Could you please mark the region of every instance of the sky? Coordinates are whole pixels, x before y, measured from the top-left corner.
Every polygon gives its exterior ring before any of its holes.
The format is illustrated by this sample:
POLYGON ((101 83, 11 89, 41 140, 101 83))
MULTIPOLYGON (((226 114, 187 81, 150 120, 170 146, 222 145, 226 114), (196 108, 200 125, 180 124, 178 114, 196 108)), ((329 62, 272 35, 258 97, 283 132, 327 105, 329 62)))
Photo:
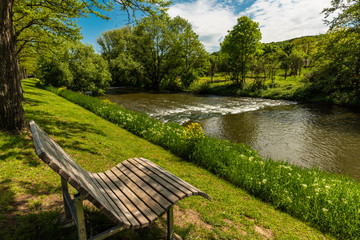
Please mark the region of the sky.
MULTIPOLYGON (((203 43, 207 51, 211 53, 220 49, 220 44, 224 38, 237 22, 237 18, 245 15, 249 17, 254 21, 259 23, 262 38, 261 42, 266 43, 286 40, 298 37, 321 34, 326 32, 328 28, 323 22, 324 14, 321 13, 323 9, 330 6, 331 0, 174 0, 167 13, 172 17, 179 16, 189 21, 192 25, 193 29, 199 36, 200 41, 203 43)), ((93 45, 98 52, 99 48, 96 43, 96 39, 101 33, 112 29, 119 28, 128 23, 127 15, 118 11, 114 11, 108 14, 112 18, 108 21, 102 20, 94 16, 80 19, 79 24, 82 28, 82 33, 84 37, 83 42, 93 45)))

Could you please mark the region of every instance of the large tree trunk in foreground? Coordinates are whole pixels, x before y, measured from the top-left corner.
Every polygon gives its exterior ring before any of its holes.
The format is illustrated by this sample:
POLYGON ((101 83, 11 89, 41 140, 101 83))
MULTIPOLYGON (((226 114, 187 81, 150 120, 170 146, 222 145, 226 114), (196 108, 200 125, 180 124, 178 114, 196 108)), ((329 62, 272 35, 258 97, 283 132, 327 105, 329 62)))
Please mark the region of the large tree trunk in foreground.
POLYGON ((22 106, 23 94, 22 96, 21 78, 19 64, 16 52, 16 45, 15 34, 12 19, 12 14, 13 0, 1 0, 0 3, 0 131, 20 132, 27 127, 26 126, 25 114, 22 106))

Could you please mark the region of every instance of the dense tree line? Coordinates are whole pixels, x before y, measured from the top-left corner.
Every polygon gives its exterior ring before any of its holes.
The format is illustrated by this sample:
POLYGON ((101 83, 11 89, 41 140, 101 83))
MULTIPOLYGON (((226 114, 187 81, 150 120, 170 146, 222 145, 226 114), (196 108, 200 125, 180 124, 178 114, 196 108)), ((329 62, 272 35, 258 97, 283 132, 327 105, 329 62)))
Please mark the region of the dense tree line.
POLYGON ((38 60, 37 69, 35 73, 38 78, 46 85, 50 84, 56 87, 62 87, 64 86, 74 91, 86 92, 96 95, 102 95, 110 85, 111 75, 108 70, 108 64, 100 55, 95 53, 94 49, 90 46, 78 42, 74 43, 62 44, 54 51, 45 55, 41 55, 38 60))

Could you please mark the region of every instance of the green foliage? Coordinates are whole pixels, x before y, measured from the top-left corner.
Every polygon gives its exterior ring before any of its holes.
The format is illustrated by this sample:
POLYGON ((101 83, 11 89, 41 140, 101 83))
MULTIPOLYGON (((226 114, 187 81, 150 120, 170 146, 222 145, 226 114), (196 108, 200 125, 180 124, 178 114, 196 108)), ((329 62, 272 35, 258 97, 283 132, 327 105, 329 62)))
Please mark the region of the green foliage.
POLYGON ((312 74, 310 80, 316 85, 325 87, 322 90, 322 94, 330 96, 335 103, 346 104, 352 104, 360 102, 360 28, 360 5, 359 1, 351 1, 333 0, 331 8, 324 9, 327 18, 334 13, 339 14, 332 20, 327 22, 330 27, 330 31, 323 37, 317 57, 321 63, 317 69, 312 74))
POLYGON ((67 0, 65 4, 63 1, 53 0, 44 1, 42 0, 20 0, 14 2, 13 15, 13 20, 16 26, 15 35, 19 58, 22 66, 32 71, 35 70, 36 60, 36 55, 53 50, 64 40, 68 41, 81 40, 80 28, 77 25, 77 18, 84 17, 88 17, 92 14, 105 19, 110 19, 105 13, 114 9, 115 4, 119 5, 121 10, 127 12, 129 19, 135 18, 135 12, 139 11, 152 14, 163 11, 169 6, 170 2, 163 0, 139 0, 141 1, 131 0, 118 1, 112 0, 92 0, 88 1, 82 0, 67 0))
POLYGON ((321 171, 304 169, 284 162, 274 161, 270 159, 264 160, 257 153, 248 146, 204 136, 200 127, 195 124, 184 128, 176 124, 171 123, 163 124, 147 115, 129 111, 118 105, 66 90, 59 92, 61 96, 84 107, 110 121, 137 135, 142 137, 171 151, 177 155, 202 167, 226 179, 265 201, 290 214, 311 224, 324 232, 328 232, 338 237, 348 239, 355 239, 360 237, 360 217, 358 213, 360 198, 360 182, 341 176, 325 173, 321 171))
POLYGON ((181 87, 187 88, 193 81, 197 79, 198 74, 203 72, 206 61, 207 54, 199 40, 197 35, 193 32, 191 25, 185 20, 179 17, 172 18, 164 14, 145 17, 138 22, 136 26, 132 28, 128 26, 103 33, 97 40, 102 50, 102 54, 109 62, 114 84, 121 85, 133 85, 137 86, 141 85, 152 89, 167 88, 175 89, 181 87))
POLYGON ((65 45, 53 54, 49 56, 43 56, 39 58, 38 68, 36 73, 38 77, 44 81, 44 84, 50 84, 57 87, 64 86, 75 91, 86 92, 90 91, 95 95, 102 95, 109 86, 109 83, 111 79, 111 75, 108 71, 107 63, 100 55, 96 54, 92 47, 79 43, 75 44, 65 45))
POLYGON ((332 0, 331 3, 332 6, 329 8, 325 8, 322 13, 325 13, 325 18, 332 17, 332 14, 336 13, 338 15, 330 20, 326 20, 325 23, 326 23, 330 26, 330 30, 348 28, 359 31, 360 23, 360 4, 359 0, 332 0))
POLYGON ((246 16, 238 18, 237 23, 234 27, 225 38, 221 46, 221 52, 226 55, 229 67, 229 71, 231 75, 231 79, 235 81, 239 85, 239 75, 241 78, 240 86, 245 83, 245 77, 249 69, 250 65, 250 61, 251 57, 255 54, 259 46, 260 46, 261 34, 258 23, 254 22, 246 16))

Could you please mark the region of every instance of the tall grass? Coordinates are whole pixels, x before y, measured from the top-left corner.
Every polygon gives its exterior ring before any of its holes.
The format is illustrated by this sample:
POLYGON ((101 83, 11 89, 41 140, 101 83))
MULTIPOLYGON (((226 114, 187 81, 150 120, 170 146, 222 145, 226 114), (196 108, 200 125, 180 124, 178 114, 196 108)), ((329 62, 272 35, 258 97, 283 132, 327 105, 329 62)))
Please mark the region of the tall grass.
POLYGON ((164 124, 146 115, 127 110, 122 107, 112 103, 66 90, 61 90, 51 87, 46 88, 81 106, 133 133, 167 149, 186 160, 191 161, 226 179, 251 193, 255 196, 274 205, 280 209, 307 222, 321 230, 342 239, 360 239, 360 182, 343 176, 325 173, 319 170, 301 168, 285 162, 262 159, 257 153, 248 146, 205 136, 201 128, 195 124, 185 128, 177 124, 171 123, 164 124))

